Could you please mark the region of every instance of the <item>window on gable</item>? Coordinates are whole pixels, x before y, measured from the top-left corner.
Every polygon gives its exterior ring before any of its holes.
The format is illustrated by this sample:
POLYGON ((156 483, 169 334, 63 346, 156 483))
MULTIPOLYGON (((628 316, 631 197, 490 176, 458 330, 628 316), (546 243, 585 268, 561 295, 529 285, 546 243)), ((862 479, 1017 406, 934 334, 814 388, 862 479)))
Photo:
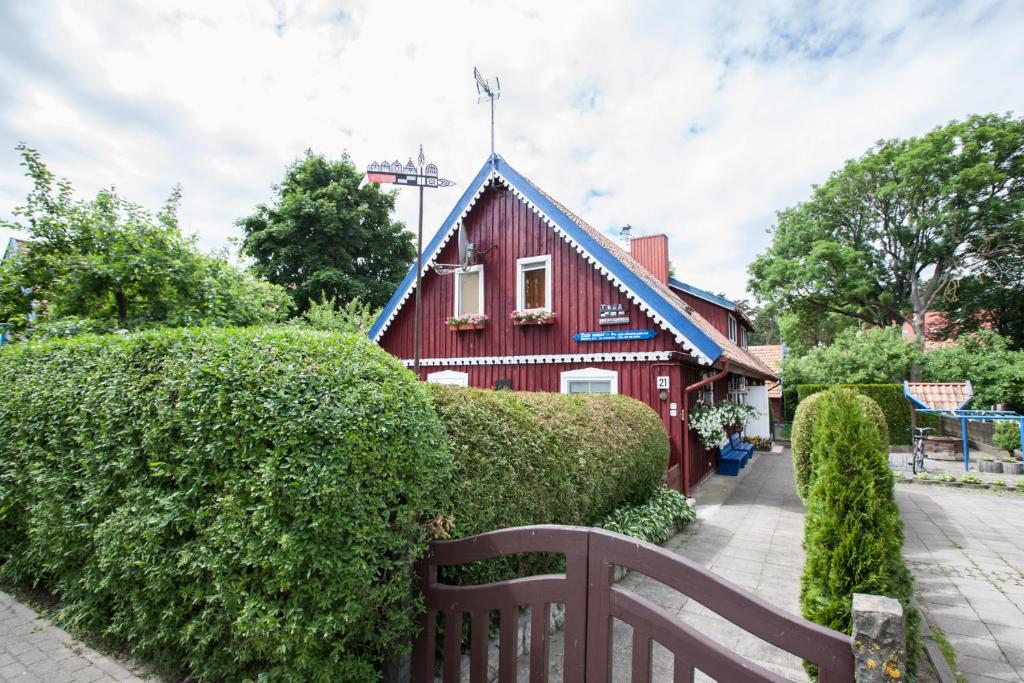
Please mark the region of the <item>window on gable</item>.
POLYGON ((728 334, 730 341, 737 343, 737 334, 738 330, 737 321, 733 315, 728 315, 728 334))
POLYGON ((552 310, 551 255, 544 255, 517 259, 517 283, 516 308, 520 310, 527 309, 541 309, 552 310))
POLYGON ((747 330, 741 326, 739 329, 739 344, 742 349, 747 349, 747 330))
POLYGON ((484 314, 484 274, 482 265, 476 265, 464 270, 458 270, 455 274, 455 296, 454 315, 459 317, 471 314, 484 314))

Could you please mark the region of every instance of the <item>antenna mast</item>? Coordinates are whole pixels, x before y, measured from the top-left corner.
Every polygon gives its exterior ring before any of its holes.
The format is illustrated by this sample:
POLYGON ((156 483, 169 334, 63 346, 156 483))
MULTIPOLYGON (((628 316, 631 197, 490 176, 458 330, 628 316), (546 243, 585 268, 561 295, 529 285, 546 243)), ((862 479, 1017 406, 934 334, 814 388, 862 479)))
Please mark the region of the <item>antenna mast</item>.
POLYGON ((496 77, 494 86, 492 86, 488 80, 482 77, 478 69, 474 66, 474 75, 478 96, 478 105, 485 98, 490 99, 491 125, 491 158, 492 168, 494 165, 495 143, 495 101, 500 98, 501 93, 500 86, 500 79, 496 77))

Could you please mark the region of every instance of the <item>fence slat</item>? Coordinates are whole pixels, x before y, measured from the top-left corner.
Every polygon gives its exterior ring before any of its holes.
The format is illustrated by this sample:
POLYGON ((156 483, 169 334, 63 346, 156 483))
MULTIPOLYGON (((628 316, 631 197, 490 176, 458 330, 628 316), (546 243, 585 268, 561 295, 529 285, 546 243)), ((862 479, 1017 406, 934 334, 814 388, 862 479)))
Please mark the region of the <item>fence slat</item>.
POLYGON ((681 658, 677 656, 674 660, 673 669, 673 683, 693 683, 694 679, 694 668, 688 664, 681 658))
POLYGON ((500 610, 499 671, 499 683, 515 683, 517 678, 518 642, 518 607, 511 607, 500 610))
POLYGON ((548 635, 550 608, 548 603, 531 605, 530 683, 547 683, 548 678, 549 640, 548 635))
POLYGON ((478 610, 473 612, 471 616, 470 667, 470 683, 488 683, 488 655, 489 635, 488 630, 490 614, 488 610, 478 610))
POLYGON ((632 683, 650 683, 651 674, 652 640, 644 631, 639 628, 633 628, 632 651, 632 673, 631 677, 632 683))
POLYGON ((460 683, 461 675, 461 651, 462 629, 462 613, 457 611, 446 613, 444 632, 444 642, 443 683, 460 683))

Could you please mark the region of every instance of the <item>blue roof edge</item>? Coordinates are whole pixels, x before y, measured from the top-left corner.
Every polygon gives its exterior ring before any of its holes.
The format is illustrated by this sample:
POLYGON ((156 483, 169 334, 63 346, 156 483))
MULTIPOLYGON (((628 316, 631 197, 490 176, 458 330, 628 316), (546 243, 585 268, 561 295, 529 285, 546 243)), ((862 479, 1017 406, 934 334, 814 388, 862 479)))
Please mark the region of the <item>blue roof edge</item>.
MULTIPOLYGON (((435 251, 453 224, 460 217, 466 206, 475 196, 480 186, 487 178, 491 169, 491 161, 489 157, 488 159, 459 199, 439 229, 434 235, 423 251, 425 260, 435 251)), ((395 308, 399 306, 404 294, 414 283, 416 274, 416 262, 414 262, 403 280, 381 312, 368 333, 369 339, 375 339, 395 308)))
MULTIPOLYGON (((556 205, 499 156, 488 158, 424 250, 424 258, 429 259, 488 177, 493 167, 525 197, 554 221, 604 267, 610 271, 686 339, 693 346, 713 364, 721 357, 723 350, 692 322, 580 227, 556 205)), ((369 339, 376 339, 386 322, 401 303, 405 293, 414 285, 416 269, 415 262, 376 320, 368 333, 369 339)))
POLYGON ((733 311, 737 310, 737 305, 733 302, 674 278, 669 277, 669 285, 687 292, 733 311))
POLYGON ((588 234, 547 197, 499 156, 497 162, 499 172, 515 185, 518 190, 553 220, 559 220, 559 226, 606 268, 650 306, 667 322, 678 330, 680 334, 713 364, 724 351, 691 321, 596 240, 588 234))

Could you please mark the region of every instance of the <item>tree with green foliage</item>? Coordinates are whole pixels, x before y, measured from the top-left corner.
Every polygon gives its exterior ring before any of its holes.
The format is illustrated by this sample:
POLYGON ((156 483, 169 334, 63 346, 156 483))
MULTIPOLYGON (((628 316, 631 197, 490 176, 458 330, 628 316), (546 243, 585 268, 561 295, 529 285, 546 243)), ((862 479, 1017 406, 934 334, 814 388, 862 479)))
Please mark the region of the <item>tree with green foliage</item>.
POLYGON ((818 417, 814 425, 813 459, 816 468, 804 524, 804 548, 807 556, 801 581, 801 609, 804 617, 814 622, 845 633, 851 633, 852 596, 855 592, 882 595, 900 600, 909 616, 907 633, 908 659, 905 663, 912 677, 918 648, 916 613, 911 606, 912 578, 902 558, 903 529, 894 495, 894 481, 885 456, 886 449, 875 421, 869 417, 856 393, 846 389, 835 389, 824 393, 818 405, 818 417))
POLYGON ((91 327, 122 328, 211 324, 251 325, 282 320, 290 303, 284 291, 228 264, 223 258, 199 252, 193 239, 181 235, 177 215, 182 190, 175 188, 164 207, 155 214, 119 196, 114 189, 102 189, 93 200, 76 200, 69 180, 57 178, 43 162, 38 152, 23 144, 18 146, 27 175, 34 183, 24 206, 14 209, 15 222, 3 222, 3 226, 29 235, 28 245, 3 264, 0 297, 8 321, 25 328, 70 318, 95 321, 91 327), (30 308, 37 316, 30 320, 30 308))
POLYGON ((996 423, 993 438, 993 446, 1008 453, 1010 457, 1014 457, 1014 449, 1021 449, 1021 438, 1020 427, 1017 422, 1003 421, 996 423))
POLYGON ((319 330, 333 332, 367 334, 380 313, 380 309, 376 309, 356 298, 343 305, 339 305, 336 300, 328 298, 322 293, 320 301, 312 300, 309 306, 300 317, 295 319, 298 324, 319 330))
POLYGON ((989 330, 981 330, 976 333, 962 336, 955 345, 936 348, 924 354, 922 364, 925 381, 937 382, 954 382, 971 381, 974 394, 973 407, 982 408, 1006 403, 1011 409, 1024 409, 1024 350, 1012 350, 1010 340, 989 330))
POLYGON ((346 155, 335 161, 307 150, 306 155, 290 165, 281 184, 274 188, 275 197, 271 205, 258 205, 254 213, 236 222, 244 231, 243 252, 255 259, 257 272, 270 281, 288 288, 300 313, 305 311, 316 298, 323 295, 344 305, 357 298, 374 308, 383 307, 403 279, 416 256, 414 236, 405 230, 402 223, 391 218, 397 193, 382 191, 376 183, 361 185, 363 174, 346 155))
POLYGON ((920 361, 920 344, 909 342, 903 338, 901 329, 896 326, 859 331, 849 330, 842 331, 830 346, 820 346, 800 354, 792 353, 787 355, 782 364, 783 381, 789 386, 795 387, 800 384, 846 384, 899 383, 908 378, 912 365, 920 361))
POLYGON ((1024 119, 990 113, 950 123, 917 138, 882 140, 859 159, 852 160, 814 189, 810 200, 779 212, 771 246, 751 264, 749 289, 759 298, 802 320, 805 328, 817 327, 824 316, 841 316, 879 327, 909 322, 919 342, 925 341, 925 313, 935 307, 951 283, 982 270, 988 264, 1024 246, 1024 119))
POLYGON ((995 332, 1008 339, 1012 347, 1019 350, 1024 349, 1024 252, 1016 250, 991 261, 976 273, 952 283, 937 307, 946 321, 942 331, 946 337, 952 338, 985 329, 995 332))

